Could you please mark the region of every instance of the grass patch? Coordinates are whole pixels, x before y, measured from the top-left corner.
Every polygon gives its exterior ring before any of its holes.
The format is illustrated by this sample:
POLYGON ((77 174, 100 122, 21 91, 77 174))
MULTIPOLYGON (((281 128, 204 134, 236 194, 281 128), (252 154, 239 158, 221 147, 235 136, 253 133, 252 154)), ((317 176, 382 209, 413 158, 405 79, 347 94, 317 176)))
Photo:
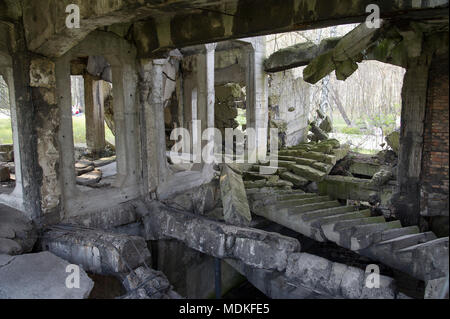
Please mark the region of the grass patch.
MULTIPOLYGON (((86 131, 85 116, 83 115, 79 115, 81 116, 76 116, 72 117, 73 121, 72 120, 73 126, 73 130, 74 144, 85 144, 86 142, 86 131)), ((115 145, 115 138, 108 126, 107 126, 105 122, 105 139, 110 143, 114 145, 115 145)))
POLYGON ((374 155, 379 153, 381 151, 379 150, 362 149, 360 148, 352 148, 351 151, 357 153, 370 155, 374 155))
POLYGON ((362 132, 361 132, 360 128, 356 127, 351 127, 345 126, 347 127, 342 127, 340 131, 341 133, 353 135, 361 135, 364 133, 362 132))
POLYGON ((12 134, 11 119, 9 118, 1 118, 0 121, 0 144, 12 144, 13 142, 12 134))
MULTIPOLYGON (((73 126, 74 144, 86 144, 86 130, 85 119, 84 115, 81 116, 73 117, 73 126)), ((13 143, 11 123, 11 118, 0 118, 0 144, 11 144, 13 143)), ((110 129, 109 129, 105 123, 105 137, 108 142, 115 145, 115 138, 110 129)))

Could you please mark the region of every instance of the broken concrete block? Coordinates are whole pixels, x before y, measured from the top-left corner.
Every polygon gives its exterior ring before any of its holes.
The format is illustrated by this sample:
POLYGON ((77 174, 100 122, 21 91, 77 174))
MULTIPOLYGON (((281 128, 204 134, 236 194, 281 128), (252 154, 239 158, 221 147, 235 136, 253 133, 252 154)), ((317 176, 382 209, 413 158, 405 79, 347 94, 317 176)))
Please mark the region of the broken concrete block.
POLYGON ((396 251, 397 263, 404 265, 404 271, 419 279, 426 280, 430 280, 443 277, 449 272, 449 260, 448 255, 449 237, 440 238, 396 251))
POLYGON ((329 137, 327 133, 325 132, 319 127, 317 125, 315 122, 311 122, 313 123, 310 123, 311 129, 310 129, 313 134, 313 136, 312 140, 316 142, 316 141, 320 141, 327 140, 329 137))
POLYGON ((295 174, 300 176, 308 180, 309 181, 313 181, 318 182, 322 180, 326 175, 326 173, 305 165, 289 165, 289 170, 295 174))
POLYGON ((16 241, 9 239, 4 238, 0 238, 0 254, 13 255, 18 255, 22 253, 22 248, 16 241))
POLYGON ((83 175, 90 172, 94 170, 94 166, 92 165, 87 165, 83 163, 78 162, 75 164, 75 168, 77 175, 78 176, 83 175))
POLYGON ((4 238, 13 240, 19 244, 21 248, 21 253, 25 253, 30 252, 33 248, 37 238, 37 232, 32 222, 25 217, 23 212, 17 210, 4 205, 0 204, 0 238, 4 238))
POLYGON ((93 161, 95 167, 100 167, 113 163, 115 160, 116 162, 116 156, 112 156, 110 157, 100 158, 100 159, 93 161))
POLYGON ((130 294, 126 299, 183 299, 180 295, 174 291, 167 278, 162 272, 141 266, 128 274, 123 281, 123 285, 130 294))
POLYGON ((80 286, 76 289, 69 288, 66 284, 69 275, 74 271, 68 268, 69 264, 69 263, 49 252, 43 252, 35 254, 30 254, 15 256, 0 255, 0 299, 84 299, 88 298, 94 284, 83 269, 79 267, 80 281, 80 286))
POLYGON ((290 172, 284 172, 280 174, 280 176, 281 178, 290 182, 295 186, 298 187, 305 187, 310 181, 305 178, 302 177, 294 174, 290 172))
POLYGON ((251 215, 244 184, 242 176, 236 173, 226 165, 223 165, 221 170, 220 183, 221 196, 222 200, 224 217, 225 221, 234 225, 245 226, 250 224, 251 220, 251 215))
POLYGON ((68 226, 54 226, 44 232, 40 245, 43 250, 47 250, 62 258, 76 264, 82 265, 87 270, 99 274, 107 274, 127 272, 149 260, 150 254, 146 242, 143 238, 139 237, 107 232, 99 230, 83 227, 66 225, 68 226))
POLYGON ((448 290, 449 292, 449 278, 447 277, 443 277, 439 278, 427 281, 426 286, 424 298, 427 299, 448 299, 449 297, 448 290))
POLYGON ((386 169, 382 169, 373 175, 373 176, 371 180, 371 184, 377 186, 381 186, 387 183, 393 176, 392 171, 386 169))
POLYGON ((287 262, 287 258, 291 253, 300 250, 300 243, 295 239, 280 235, 276 233, 271 233, 256 229, 240 227, 209 220, 200 216, 169 208, 157 202, 147 203, 148 209, 142 212, 147 240, 174 239, 181 241, 189 247, 206 254, 219 258, 231 258, 240 260, 246 264, 256 268, 284 270, 287 262))
POLYGON ((331 133, 333 129, 333 127, 331 119, 329 116, 326 116, 322 121, 319 126, 320 129, 325 133, 331 133))
POLYGON ((75 178, 78 185, 89 186, 99 183, 102 178, 102 171, 97 169, 95 169, 91 171, 75 178))
POLYGON ((400 134, 400 132, 399 131, 395 131, 387 135, 385 139, 387 143, 396 154, 400 153, 399 152, 400 134))

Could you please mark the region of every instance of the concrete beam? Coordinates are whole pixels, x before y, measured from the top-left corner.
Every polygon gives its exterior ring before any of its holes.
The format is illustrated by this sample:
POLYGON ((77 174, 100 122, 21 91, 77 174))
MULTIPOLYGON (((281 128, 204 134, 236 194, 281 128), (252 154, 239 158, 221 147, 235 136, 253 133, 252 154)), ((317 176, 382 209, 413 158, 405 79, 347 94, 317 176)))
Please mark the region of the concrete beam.
POLYGON ((251 228, 233 226, 204 218, 204 217, 168 208, 158 202, 151 202, 145 207, 139 207, 137 211, 142 215, 145 228, 146 240, 177 239, 189 247, 205 254, 219 258, 228 258, 235 259, 255 268, 282 271, 286 269, 289 255, 300 250, 300 244, 296 239, 265 231, 251 228))
MULTIPOLYGON (((115 24, 121 24, 142 21, 134 25, 133 32, 141 57, 149 57, 172 48, 217 41, 299 30, 303 30, 342 24, 363 22, 367 15, 366 6, 374 1, 369 0, 317 1, 304 0, 290 1, 266 0, 237 0, 215 1, 198 0, 194 3, 188 0, 160 1, 147 0, 138 2, 125 0, 98 2, 94 5, 91 0, 79 0, 81 24, 79 29, 68 29, 65 23, 68 15, 65 10, 72 0, 44 0, 38 1, 26 0, 23 6, 23 16, 28 47, 32 51, 50 57, 59 57, 75 45, 95 29, 115 24)), ((387 19, 399 17, 405 18, 418 16, 448 16, 448 0, 420 1, 384 0, 377 3, 380 7, 381 17, 387 19)))
POLYGON ((280 50, 272 54, 264 63, 265 71, 268 72, 278 72, 290 69, 307 65, 316 57, 327 53, 334 48, 341 39, 341 37, 337 37, 335 38, 325 39, 318 45, 311 42, 306 42, 297 44, 280 50))

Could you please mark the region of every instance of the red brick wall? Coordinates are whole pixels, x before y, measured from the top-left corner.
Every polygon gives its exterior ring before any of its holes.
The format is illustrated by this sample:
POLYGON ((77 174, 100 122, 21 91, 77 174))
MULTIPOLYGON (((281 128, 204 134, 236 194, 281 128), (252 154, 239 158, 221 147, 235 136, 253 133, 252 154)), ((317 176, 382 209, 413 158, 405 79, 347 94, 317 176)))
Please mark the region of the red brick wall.
POLYGON ((449 65, 448 56, 441 56, 433 59, 430 69, 429 75, 426 116, 425 117, 424 138, 423 157, 421 177, 421 214, 427 216, 444 215, 448 216, 449 202, 449 76, 448 69, 449 65))

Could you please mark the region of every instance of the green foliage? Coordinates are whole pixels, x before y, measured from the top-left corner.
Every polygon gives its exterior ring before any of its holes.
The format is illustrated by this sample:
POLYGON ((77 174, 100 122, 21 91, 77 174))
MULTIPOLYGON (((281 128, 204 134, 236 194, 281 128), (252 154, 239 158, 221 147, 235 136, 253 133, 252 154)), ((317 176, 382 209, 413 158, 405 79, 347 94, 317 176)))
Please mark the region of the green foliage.
POLYGON ((380 128, 382 129, 383 133, 384 137, 385 136, 389 134, 395 130, 396 122, 396 115, 394 114, 382 114, 380 115, 376 115, 371 118, 368 119, 369 124, 370 124, 375 127, 380 128))
POLYGON ((246 110, 238 108, 238 115, 236 119, 240 126, 245 125, 247 124, 246 115, 246 110))

